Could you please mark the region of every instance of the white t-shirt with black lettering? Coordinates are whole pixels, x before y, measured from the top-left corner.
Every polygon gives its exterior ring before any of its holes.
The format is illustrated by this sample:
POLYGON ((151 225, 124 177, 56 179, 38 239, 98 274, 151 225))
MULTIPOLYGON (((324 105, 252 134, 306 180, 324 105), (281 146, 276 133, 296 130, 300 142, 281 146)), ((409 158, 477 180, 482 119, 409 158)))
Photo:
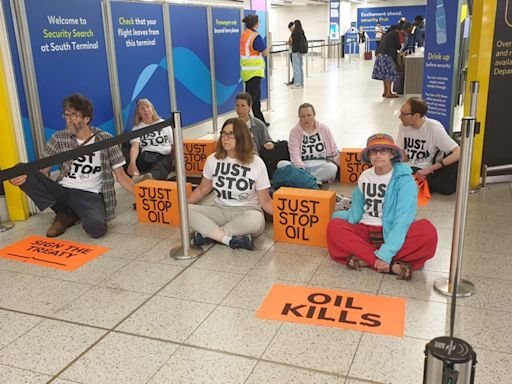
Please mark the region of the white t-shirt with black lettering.
MULTIPOLYGON (((165 127, 159 131, 155 131, 148 134, 131 140, 130 143, 139 142, 141 151, 146 151, 155 152, 159 153, 163 155, 170 155, 172 148, 173 138, 172 127, 165 127)), ((146 127, 150 124, 141 123, 138 125, 133 127, 133 131, 146 127)), ((160 120, 156 122, 150 125, 163 121, 161 118, 160 120)))
POLYGON ((303 161, 307 160, 318 159, 326 159, 327 154, 326 151, 326 146, 319 133, 317 129, 310 134, 304 131, 301 149, 302 157, 303 161))
POLYGON ((257 195, 257 191, 269 188, 270 184, 266 167, 262 159, 255 155, 251 164, 243 164, 233 158, 227 157, 221 160, 217 159, 213 153, 207 157, 203 171, 203 176, 212 181, 212 185, 216 195, 216 204, 226 206, 259 206, 259 200, 257 195))
POLYGON ((414 128, 410 126, 405 126, 400 123, 396 144, 405 151, 409 158, 408 163, 411 167, 416 167, 422 169, 429 167, 433 164, 435 154, 439 150, 445 153, 449 153, 458 147, 457 143, 451 138, 445 130, 440 122, 426 117, 423 126, 419 128, 414 128))
MULTIPOLYGON (((101 174, 102 170, 101 165, 101 151, 96 151, 91 154, 87 154, 74 159, 71 166, 68 171, 59 182, 63 187, 83 190, 95 193, 100 193, 102 188, 102 181, 101 174)), ((124 161, 113 166, 112 169, 115 169, 124 165, 124 161)), ((86 145, 94 144, 96 138, 92 138, 86 145)), ((81 140, 77 139, 78 144, 80 145, 86 140, 81 140)))
POLYGON ((358 180, 358 186, 364 197, 364 207, 363 205, 364 212, 360 223, 375 226, 382 226, 383 208, 386 189, 391 179, 393 170, 383 175, 376 175, 374 168, 369 168, 361 174, 358 180))

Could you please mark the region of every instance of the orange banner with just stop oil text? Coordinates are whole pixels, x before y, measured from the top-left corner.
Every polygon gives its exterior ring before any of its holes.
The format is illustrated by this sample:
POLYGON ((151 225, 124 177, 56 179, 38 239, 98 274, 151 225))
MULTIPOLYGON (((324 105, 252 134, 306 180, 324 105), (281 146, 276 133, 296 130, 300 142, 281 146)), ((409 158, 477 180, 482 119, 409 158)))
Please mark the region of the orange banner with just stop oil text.
POLYGON ((370 295, 358 293, 317 288, 280 285, 274 285, 257 312, 257 317, 263 319, 283 321, 348 329, 394 336, 403 336, 405 320, 405 299, 370 295))

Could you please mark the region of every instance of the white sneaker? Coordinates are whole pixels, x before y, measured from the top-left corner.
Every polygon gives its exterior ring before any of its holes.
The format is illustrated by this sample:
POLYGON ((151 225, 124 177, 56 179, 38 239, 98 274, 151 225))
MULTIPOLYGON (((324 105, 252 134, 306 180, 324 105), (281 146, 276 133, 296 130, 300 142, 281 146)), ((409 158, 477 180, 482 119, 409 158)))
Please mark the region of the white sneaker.
POLYGON ((340 211, 349 210, 351 206, 351 198, 345 197, 342 195, 338 193, 336 193, 336 204, 335 209, 336 211, 340 211))

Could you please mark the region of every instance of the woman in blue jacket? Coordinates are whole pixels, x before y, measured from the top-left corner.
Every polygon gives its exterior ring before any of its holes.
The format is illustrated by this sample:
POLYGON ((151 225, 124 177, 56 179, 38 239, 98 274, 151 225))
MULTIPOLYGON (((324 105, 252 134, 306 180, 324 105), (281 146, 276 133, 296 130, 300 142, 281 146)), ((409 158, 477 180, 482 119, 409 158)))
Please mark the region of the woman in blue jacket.
POLYGON ((377 134, 370 137, 362 154, 363 161, 373 166, 360 175, 357 188, 353 191, 351 208, 347 211, 339 211, 334 213, 327 229, 328 250, 334 260, 347 265, 348 268, 359 270, 363 267, 370 267, 378 272, 396 274, 398 279, 411 280, 413 271, 422 268, 425 262, 434 256, 437 243, 437 234, 433 225, 426 219, 415 221, 418 189, 409 166, 400 162, 403 156, 402 150, 395 145, 392 137, 385 134, 377 134))

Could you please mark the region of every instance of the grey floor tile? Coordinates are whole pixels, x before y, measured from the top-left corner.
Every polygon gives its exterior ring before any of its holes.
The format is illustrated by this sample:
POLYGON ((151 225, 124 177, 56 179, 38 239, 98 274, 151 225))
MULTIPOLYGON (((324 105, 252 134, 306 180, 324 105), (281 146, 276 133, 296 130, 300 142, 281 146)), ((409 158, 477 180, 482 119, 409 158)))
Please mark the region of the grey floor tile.
POLYGON ((260 357, 276 333, 281 323, 276 321, 270 321, 257 319, 254 311, 232 308, 218 306, 213 312, 201 325, 186 341, 187 344, 250 356, 253 357, 260 357))
POLYGON ((44 320, 43 318, 23 314, 4 310, 0 310, 0 349, 12 342, 24 334, 44 320))
POLYGON ((12 260, 0 259, 4 261, 0 266, 0 270, 5 270, 27 274, 37 276, 47 276, 54 271, 54 269, 33 264, 12 260))
POLYGON ((276 242, 269 250, 270 253, 280 254, 284 254, 301 255, 315 257, 324 257, 327 253, 327 249, 320 247, 312 247, 293 244, 284 243, 280 242, 276 242))
POLYGON ((178 266, 185 267, 193 263, 196 259, 182 260, 176 260, 170 256, 170 251, 176 244, 181 242, 176 238, 172 238, 168 239, 163 239, 158 242, 155 246, 146 252, 145 252, 137 259, 138 261, 155 262, 153 263, 168 264, 178 266))
POLYGON ((171 343, 158 341, 127 335, 111 333, 103 339, 70 367, 60 376, 66 379, 75 380, 85 384, 107 383, 111 384, 146 383, 170 357, 177 349, 177 345, 171 343))
POLYGON ((126 291, 117 289, 101 287, 95 287, 60 310, 54 316, 55 318, 106 328, 110 328, 114 326, 145 300, 151 296, 136 292, 126 291))
POLYGON ((353 291, 376 293, 383 279, 383 275, 374 271, 369 268, 364 268, 360 271, 349 270, 346 266, 336 262, 329 257, 326 257, 308 284, 312 286, 320 286, 336 288, 353 291))
POLYGON ((116 272, 99 284, 102 286, 151 294, 160 289, 182 271, 181 267, 170 265, 135 261, 116 272))
POLYGON ((380 335, 364 334, 353 361, 349 374, 350 377, 386 383, 422 383, 423 371, 424 352, 426 341, 407 337, 402 338, 388 337, 380 335))
POLYGON ((256 276, 246 275, 221 303, 224 306, 253 310, 258 310, 268 294, 273 285, 277 284, 292 285, 304 285, 299 282, 293 282, 286 280, 280 280, 256 276))
POLYGON ((491 279, 497 278, 495 279, 512 280, 510 273, 512 269, 512 259, 511 254, 499 254, 499 253, 483 251, 484 252, 477 252, 466 250, 463 253, 462 276, 470 280, 474 276, 491 279))
POLYGON ((246 384, 276 383, 283 384, 316 384, 320 383, 325 384, 342 384, 346 381, 344 378, 294 367, 275 364, 267 362, 259 362, 247 381, 246 384))
POLYGON ((189 347, 181 347, 159 371, 148 384, 166 384, 170 383, 177 384, 233 384, 244 383, 246 379, 251 372, 257 360, 189 347))
POLYGON ((409 298, 426 301, 447 302, 449 298, 435 292, 433 288, 434 281, 439 278, 448 278, 448 273, 432 272, 424 270, 420 270, 418 271, 414 271, 412 280, 408 281, 400 280, 396 279, 396 276, 388 274, 384 274, 382 283, 378 293, 381 295, 409 298))
POLYGON ((169 226, 171 225, 159 224, 133 223, 135 224, 118 225, 114 227, 112 231, 118 233, 138 237, 151 237, 160 239, 164 239, 172 237, 179 243, 179 227, 169 226))
POLYGON ((0 383, 31 384, 44 384, 48 382, 52 377, 47 375, 4 365, 0 364, 0 383))
POLYGON ((263 255, 265 251, 256 249, 257 250, 251 251, 233 249, 221 244, 216 244, 204 254, 194 263, 194 267, 203 269, 214 270, 224 272, 240 273, 245 274, 254 266, 263 255))
POLYGON ((214 304, 218 304, 235 286, 244 276, 240 274, 226 273, 208 270, 199 269, 191 267, 187 269, 161 291, 159 295, 214 304))
POLYGON ((512 255, 512 236, 504 236, 499 234, 477 231, 473 232, 465 230, 464 251, 482 252, 512 255))
POLYGON ((405 336, 429 340, 440 336, 449 335, 450 308, 450 304, 428 301, 422 301, 411 299, 407 299, 406 303, 405 328, 405 336))
POLYGON ((264 359, 317 370, 343 375, 347 374, 354 354, 362 335, 361 332, 346 330, 342 330, 338 328, 325 327, 299 324, 284 323, 268 347, 263 356, 264 359))
POLYGON ((250 275, 286 280, 302 282, 307 283, 311 278, 321 263, 324 256, 317 256, 293 254, 288 254, 270 251, 262 257, 249 272, 250 275))
POLYGON ((512 383, 512 372, 510 368, 512 364, 512 354, 508 354, 479 349, 475 349, 477 356, 477 363, 475 373, 475 383, 512 383))
POLYGON ((50 320, 46 320, 3 349, 0 355, 0 363, 50 375, 56 374, 60 370, 68 364, 88 347, 92 343, 98 339, 104 332, 96 329, 50 320))
POLYGON ((95 285, 109 276, 130 262, 129 260, 113 257, 100 256, 97 258, 92 260, 74 271, 70 271, 52 270, 46 277, 63 280, 95 285))
POLYGON ((0 270, 0 302, 15 293, 25 288, 34 282, 39 279, 38 277, 21 273, 3 270, 0 270))
POLYGON ((458 301, 459 305, 489 309, 493 309, 510 312, 512 309, 512 298, 510 295, 512 288, 512 280, 495 279, 484 277, 480 277, 465 275, 465 278, 470 281, 475 285, 475 292, 472 296, 463 298, 458 301))
POLYGON ((24 312, 42 315, 51 315, 64 306, 88 290, 93 286, 42 277, 38 277, 32 284, 17 292, 6 299, 0 302, 1 307, 18 310, 24 312))
POLYGON ((215 307, 211 304, 180 300, 166 297, 158 296, 154 297, 117 328, 118 330, 139 335, 147 336, 171 341, 182 342, 194 331, 215 307))
POLYGON ((423 270, 427 271, 449 273, 450 267, 451 249, 447 248, 442 248, 438 246, 435 254, 433 258, 429 259, 424 265, 423 270))

